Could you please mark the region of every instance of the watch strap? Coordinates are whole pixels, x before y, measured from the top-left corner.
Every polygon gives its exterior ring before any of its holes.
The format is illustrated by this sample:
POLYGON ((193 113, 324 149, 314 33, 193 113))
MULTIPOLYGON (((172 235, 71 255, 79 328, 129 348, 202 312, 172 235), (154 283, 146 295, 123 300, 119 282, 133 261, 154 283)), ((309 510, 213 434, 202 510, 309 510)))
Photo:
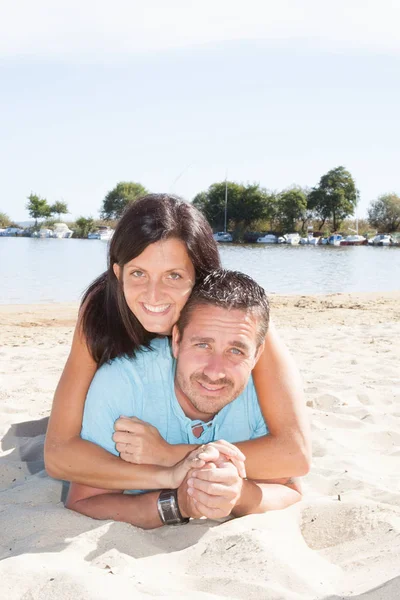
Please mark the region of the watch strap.
POLYGON ((189 522, 189 518, 184 518, 179 509, 177 494, 177 489, 161 490, 157 503, 157 507, 160 518, 165 525, 175 525, 184 524, 189 522))

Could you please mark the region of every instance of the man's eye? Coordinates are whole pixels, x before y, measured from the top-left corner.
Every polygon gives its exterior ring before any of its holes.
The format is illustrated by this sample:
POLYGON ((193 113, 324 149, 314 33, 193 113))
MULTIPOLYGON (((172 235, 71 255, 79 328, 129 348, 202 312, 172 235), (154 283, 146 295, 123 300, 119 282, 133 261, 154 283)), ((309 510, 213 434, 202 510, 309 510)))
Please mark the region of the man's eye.
POLYGON ((243 352, 237 348, 231 348, 231 350, 230 350, 232 354, 239 355, 243 355, 243 352))
POLYGON ((205 343, 199 343, 195 345, 197 346, 195 347, 202 348, 209 348, 209 344, 205 343))

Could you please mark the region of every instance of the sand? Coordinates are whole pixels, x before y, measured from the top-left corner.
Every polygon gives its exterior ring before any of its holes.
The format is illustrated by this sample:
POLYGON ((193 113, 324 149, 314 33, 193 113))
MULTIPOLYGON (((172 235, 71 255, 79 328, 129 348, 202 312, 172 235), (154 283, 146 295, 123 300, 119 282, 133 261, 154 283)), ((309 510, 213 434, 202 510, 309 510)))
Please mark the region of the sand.
POLYGON ((313 436, 313 466, 305 481, 304 502, 285 510, 223 522, 197 521, 182 527, 142 531, 127 524, 96 521, 63 509, 66 486, 48 477, 43 468, 43 439, 54 389, 68 352, 77 310, 77 305, 0 306, 0 558, 0 597, 9 600, 103 600, 129 593, 129 598, 189 598, 195 600, 223 598, 282 600, 327 599, 398 600, 400 593, 400 292, 384 294, 272 297, 273 316, 303 372, 313 436))

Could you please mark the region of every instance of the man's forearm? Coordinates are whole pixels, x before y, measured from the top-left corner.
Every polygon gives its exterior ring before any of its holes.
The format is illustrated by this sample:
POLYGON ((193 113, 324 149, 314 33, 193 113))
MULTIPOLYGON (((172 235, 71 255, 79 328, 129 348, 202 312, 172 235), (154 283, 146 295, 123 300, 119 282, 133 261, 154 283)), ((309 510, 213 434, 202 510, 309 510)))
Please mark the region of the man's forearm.
POLYGON ((163 526, 157 508, 157 500, 159 495, 159 491, 136 495, 118 493, 100 494, 73 502, 67 501, 66 507, 77 512, 95 519, 104 520, 111 520, 125 522, 144 529, 151 529, 163 526))
POLYGON ((251 514, 263 513, 267 511, 283 509, 301 500, 301 493, 295 489, 286 485, 274 483, 260 483, 250 480, 244 480, 241 496, 231 514, 236 517, 239 517, 251 514))

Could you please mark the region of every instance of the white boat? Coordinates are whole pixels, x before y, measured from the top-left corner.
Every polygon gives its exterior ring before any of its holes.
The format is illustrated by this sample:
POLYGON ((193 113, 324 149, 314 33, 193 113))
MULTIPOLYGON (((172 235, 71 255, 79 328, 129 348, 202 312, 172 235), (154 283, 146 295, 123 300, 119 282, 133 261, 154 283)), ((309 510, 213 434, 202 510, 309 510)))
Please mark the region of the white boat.
POLYGON ((340 241, 340 245, 343 246, 353 246, 366 245, 367 243, 367 239, 363 236, 356 234, 352 235, 349 235, 340 241))
POLYGON ((309 233, 307 237, 304 237, 300 238, 300 242, 298 242, 302 245, 310 245, 315 246, 319 244, 320 242, 320 237, 313 237, 315 236, 311 233, 309 233))
POLYGON ((321 244, 323 245, 327 245, 328 243, 328 238, 321 238, 321 244))
POLYGON ((273 234, 264 234, 266 235, 260 237, 257 239, 257 243, 270 244, 282 243, 285 241, 283 237, 279 237, 273 234))
POLYGON ((225 231, 226 232, 218 232, 214 234, 213 235, 214 240, 218 242, 232 242, 233 240, 233 238, 231 234, 225 231))
POLYGON ((340 234, 332 234, 328 239, 328 244, 334 246, 339 247, 343 238, 340 234))
POLYGON ((286 244, 293 245, 298 245, 300 242, 300 235, 297 233, 292 233, 288 234, 285 234, 283 237, 285 238, 286 244))
POLYGON ((101 226, 96 230, 88 234, 88 239, 98 239, 104 241, 109 241, 114 233, 114 230, 109 227, 105 226, 101 226))
POLYGON ((51 229, 46 228, 42 228, 39 230, 38 237, 41 238, 51 238, 53 233, 51 229))
POLYGON ((375 246, 390 246, 392 243, 392 237, 388 234, 377 234, 375 237, 370 240, 368 240, 368 243, 375 246))
POLYGON ((59 239, 67 238, 68 239, 72 237, 73 233, 74 232, 70 229, 68 227, 65 223, 55 223, 54 226, 52 237, 59 239))

